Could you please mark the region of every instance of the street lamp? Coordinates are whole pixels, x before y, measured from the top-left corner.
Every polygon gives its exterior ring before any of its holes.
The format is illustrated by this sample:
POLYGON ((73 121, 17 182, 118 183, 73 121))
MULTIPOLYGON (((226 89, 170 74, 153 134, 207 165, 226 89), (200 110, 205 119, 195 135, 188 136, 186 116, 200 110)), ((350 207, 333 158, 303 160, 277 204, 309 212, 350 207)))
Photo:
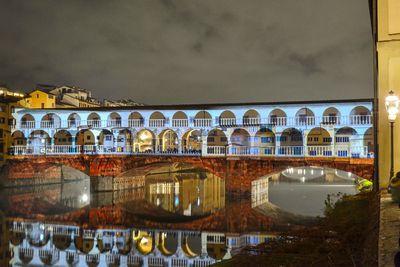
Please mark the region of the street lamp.
POLYGON ((385 102, 386 109, 388 113, 388 117, 390 124, 390 146, 391 156, 390 161, 391 159, 390 166, 390 175, 389 179, 391 179, 394 175, 394 151, 393 147, 394 143, 393 138, 393 133, 394 123, 396 118, 399 111, 399 99, 396 95, 395 96, 393 91, 390 91, 388 96, 386 97, 385 102))

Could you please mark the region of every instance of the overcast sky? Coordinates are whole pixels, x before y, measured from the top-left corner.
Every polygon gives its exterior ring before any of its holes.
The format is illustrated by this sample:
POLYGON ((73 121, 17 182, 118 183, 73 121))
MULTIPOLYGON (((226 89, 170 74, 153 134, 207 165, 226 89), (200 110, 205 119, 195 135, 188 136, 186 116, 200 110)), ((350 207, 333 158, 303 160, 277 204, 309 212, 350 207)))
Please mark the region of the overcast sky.
POLYGON ((74 85, 92 90, 94 97, 114 99, 128 98, 149 104, 246 102, 359 98, 373 97, 372 60, 372 44, 367 0, 188 0, 70 1, 44 1, 0 0, 0 84, 5 84, 14 89, 32 90, 37 83, 60 85, 74 85))

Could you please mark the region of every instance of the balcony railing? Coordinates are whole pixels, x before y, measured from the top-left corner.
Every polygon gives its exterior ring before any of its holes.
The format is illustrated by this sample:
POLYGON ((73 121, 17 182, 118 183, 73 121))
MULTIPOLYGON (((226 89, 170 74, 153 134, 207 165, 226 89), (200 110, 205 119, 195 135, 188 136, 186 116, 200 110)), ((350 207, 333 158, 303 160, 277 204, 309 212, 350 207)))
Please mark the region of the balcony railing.
POLYGON ((312 116, 300 117, 293 117, 243 118, 216 118, 213 123, 213 119, 194 119, 190 121, 187 119, 172 119, 171 121, 164 119, 151 119, 147 121, 143 119, 130 119, 126 121, 116 119, 101 121, 103 120, 73 120, 59 121, 43 120, 36 123, 33 121, 23 121, 16 123, 13 129, 37 129, 74 128, 85 125, 93 128, 122 127, 140 128, 141 127, 161 128, 165 127, 182 128, 187 128, 191 127, 198 128, 208 128, 218 126, 225 128, 244 126, 249 128, 253 127, 255 129, 261 125, 265 124, 280 127, 308 127, 355 126, 372 126, 372 115, 352 115, 350 116, 326 116, 316 117, 312 116))
POLYGON ((330 157, 373 158, 373 153, 370 153, 367 146, 354 146, 344 145, 334 146, 332 145, 322 146, 252 146, 254 147, 233 145, 225 146, 207 146, 205 151, 184 149, 182 150, 175 149, 154 151, 139 151, 132 146, 117 147, 101 145, 61 145, 33 146, 30 145, 26 146, 12 146, 10 149, 10 155, 62 155, 85 154, 119 154, 142 155, 172 155, 223 156, 277 156, 300 157, 330 157))

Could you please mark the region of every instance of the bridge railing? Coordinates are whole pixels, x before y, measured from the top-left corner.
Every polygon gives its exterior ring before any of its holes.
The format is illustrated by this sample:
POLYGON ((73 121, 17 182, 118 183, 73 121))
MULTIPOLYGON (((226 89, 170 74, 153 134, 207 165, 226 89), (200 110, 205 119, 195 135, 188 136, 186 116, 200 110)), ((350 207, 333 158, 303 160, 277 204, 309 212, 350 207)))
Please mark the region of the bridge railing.
POLYGON ((12 146, 10 149, 10 155, 60 155, 83 154, 118 154, 141 155, 175 155, 222 156, 246 156, 269 157, 273 156, 282 157, 319 157, 368 158, 373 158, 374 154, 368 151, 368 146, 357 146, 341 145, 335 146, 331 145, 325 146, 265 146, 239 146, 235 145, 225 146, 210 146, 206 147, 205 151, 186 149, 181 150, 175 149, 155 151, 139 151, 132 146, 119 146, 117 147, 101 145, 56 145, 36 146, 28 145, 26 146, 12 146))
POLYGON ((187 128, 191 127, 200 128, 210 128, 215 126, 224 128, 243 127, 258 127, 262 125, 268 125, 284 127, 304 127, 313 126, 317 127, 334 126, 372 126, 372 115, 352 115, 350 116, 324 116, 316 117, 312 116, 298 117, 275 117, 261 118, 257 117, 247 118, 216 118, 213 122, 213 119, 174 119, 170 120, 162 119, 129 119, 124 121, 119 119, 103 120, 76 120, 54 121, 48 120, 36 121, 20 121, 11 126, 13 130, 24 129, 46 129, 69 128, 75 128, 81 126, 87 126, 93 128, 106 128, 119 127, 138 128, 142 127, 161 128, 169 127, 178 128, 187 128))

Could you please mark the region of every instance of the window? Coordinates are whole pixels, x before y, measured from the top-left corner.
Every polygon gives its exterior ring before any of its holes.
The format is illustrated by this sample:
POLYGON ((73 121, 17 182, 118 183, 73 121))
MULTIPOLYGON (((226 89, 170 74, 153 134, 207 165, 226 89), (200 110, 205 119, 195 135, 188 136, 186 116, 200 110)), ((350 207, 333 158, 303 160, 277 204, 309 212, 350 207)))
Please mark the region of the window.
POLYGON ((44 103, 41 103, 41 107, 43 110, 44 106, 44 103))
POLYGON ((287 136, 281 136, 279 137, 278 135, 278 139, 282 142, 286 142, 287 140, 287 136))
POLYGON ((89 134, 86 139, 89 140, 91 140, 91 136, 89 134))
POLYGON ((214 142, 215 138, 214 140, 214 137, 208 137, 207 140, 207 142, 214 142))
POLYGON ((227 142, 227 137, 222 137, 220 138, 221 142, 227 142))
POLYGON ((261 137, 261 143, 272 143, 273 142, 273 138, 271 137, 261 137))
POLYGON ((323 137, 323 142, 326 143, 327 143, 330 142, 328 143, 332 142, 332 138, 331 137, 327 138, 329 137, 325 137, 324 139, 323 137))
MULTIPOLYGON (((13 106, 12 105, 10 109, 11 113, 15 113, 15 107, 13 106)), ((28 100, 28 102, 29 102, 29 101, 28 100)))
POLYGON ((0 124, 4 124, 5 122, 5 118, 4 117, 0 117, 0 124))
POLYGON ((112 141, 112 135, 106 135, 105 138, 106 141, 112 141))
POLYGON ((39 98, 39 94, 37 94, 37 98, 39 98))

